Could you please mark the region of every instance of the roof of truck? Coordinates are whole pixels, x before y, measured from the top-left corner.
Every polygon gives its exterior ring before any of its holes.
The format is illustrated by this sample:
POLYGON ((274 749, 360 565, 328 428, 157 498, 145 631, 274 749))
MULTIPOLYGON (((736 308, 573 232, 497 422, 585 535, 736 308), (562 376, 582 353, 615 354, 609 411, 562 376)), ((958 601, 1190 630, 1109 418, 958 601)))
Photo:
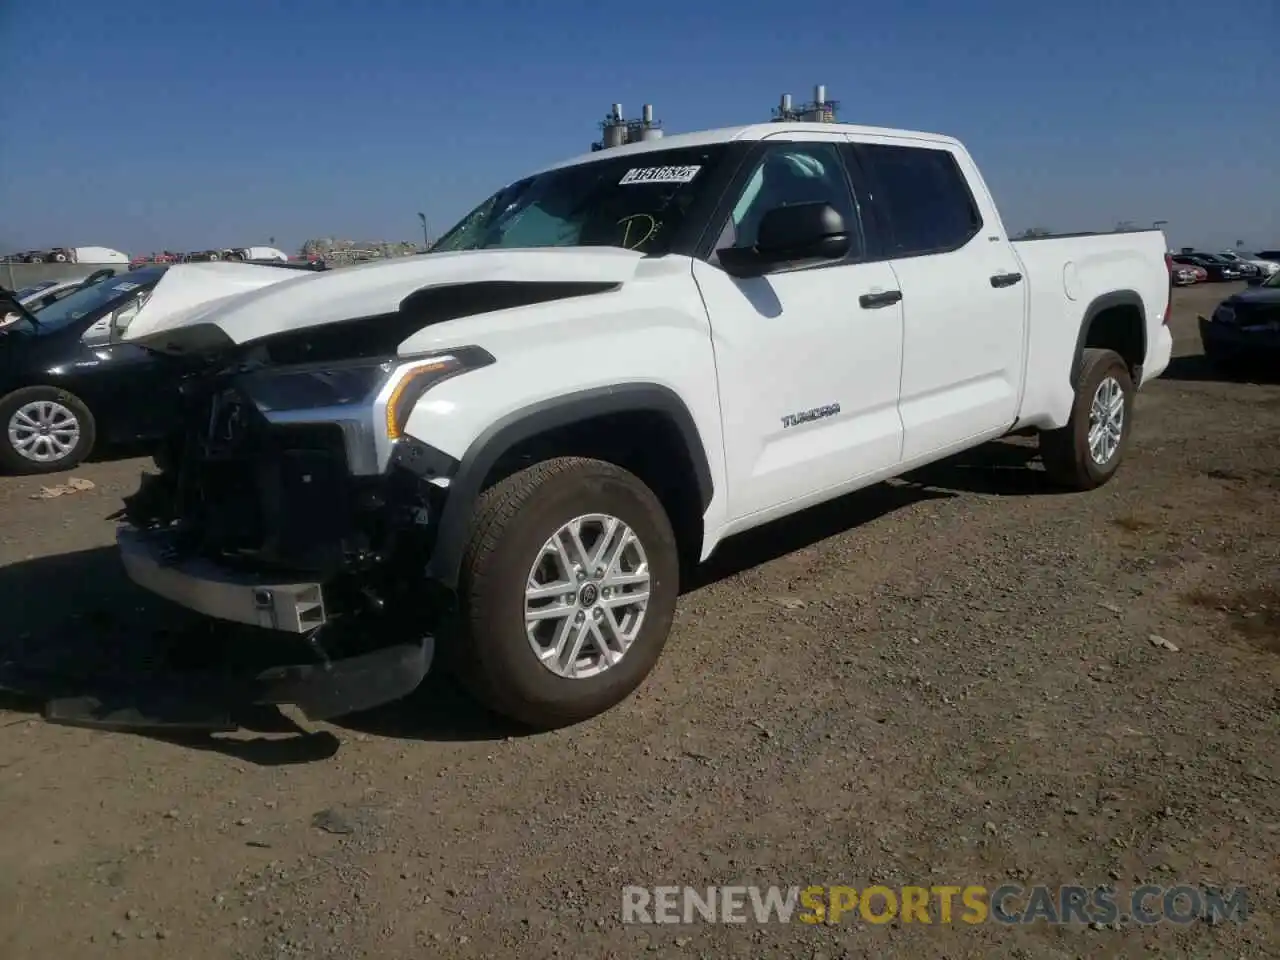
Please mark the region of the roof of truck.
POLYGON ((960 146, 958 139, 939 134, 838 123, 808 122, 767 122, 688 133, 677 134, 587 153, 549 165, 539 172, 615 156, 637 155, 660 150, 699 146, 743 140, 760 140, 783 132, 794 133, 825 133, 838 132, 866 138, 880 137, 918 140, 941 145, 960 146))

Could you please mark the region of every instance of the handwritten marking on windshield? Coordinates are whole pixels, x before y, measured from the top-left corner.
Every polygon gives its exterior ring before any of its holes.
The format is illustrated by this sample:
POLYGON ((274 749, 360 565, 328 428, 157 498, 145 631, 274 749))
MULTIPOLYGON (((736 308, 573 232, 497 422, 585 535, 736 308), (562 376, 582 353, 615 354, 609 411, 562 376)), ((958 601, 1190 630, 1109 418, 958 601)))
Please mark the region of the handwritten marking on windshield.
POLYGON ((641 213, 624 216, 616 224, 624 227, 623 239, 621 244, 624 249, 635 250, 641 247, 655 235, 658 229, 658 223, 652 215, 641 213), (633 234, 637 235, 639 239, 632 240, 633 234))

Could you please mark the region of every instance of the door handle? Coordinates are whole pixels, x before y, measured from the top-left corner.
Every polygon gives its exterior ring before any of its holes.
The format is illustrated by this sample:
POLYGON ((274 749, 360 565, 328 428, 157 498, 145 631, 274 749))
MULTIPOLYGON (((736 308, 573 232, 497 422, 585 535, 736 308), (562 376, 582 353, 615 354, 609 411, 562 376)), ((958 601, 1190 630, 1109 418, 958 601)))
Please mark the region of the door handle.
POLYGON ((997 274, 990 277, 990 282, 992 287, 999 288, 1011 286, 1019 283, 1022 279, 1022 274, 1017 272, 997 274))
POLYGON ((900 302, 903 298, 902 292, 898 290, 891 290, 882 292, 860 295, 859 300, 861 307, 871 309, 889 306, 900 302))

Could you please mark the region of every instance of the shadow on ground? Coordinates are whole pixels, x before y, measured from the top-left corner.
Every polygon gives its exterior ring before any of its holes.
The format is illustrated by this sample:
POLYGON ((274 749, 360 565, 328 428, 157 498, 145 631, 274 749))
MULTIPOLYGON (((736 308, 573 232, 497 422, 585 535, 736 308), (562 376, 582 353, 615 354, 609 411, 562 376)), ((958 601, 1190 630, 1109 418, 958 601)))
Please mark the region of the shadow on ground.
MULTIPOLYGON (((84 463, 109 463, 137 458, 148 457, 154 453, 155 445, 143 442, 129 443, 113 443, 99 442, 86 459, 84 463)), ((26 476, 38 476, 42 482, 52 485, 64 482, 68 478, 74 475, 81 464, 45 474, 30 474, 26 476)), ((0 469, 0 478, 14 475, 0 469)))
POLYGON ((156 452, 157 444, 153 442, 138 441, 134 442, 123 442, 103 443, 97 444, 87 460, 94 463, 114 461, 152 456, 156 452))
MULTIPOLYGON (((0 608, 7 615, 0 641, 0 708, 41 713, 53 722, 78 722, 93 715, 93 726, 115 729, 265 765, 311 762, 334 756, 340 743, 331 732, 309 732, 275 707, 215 700, 208 691, 234 672, 261 669, 288 640, 261 631, 228 629, 146 594, 127 580, 114 548, 106 547, 25 561, 0 569, 0 608)), ((879 484, 732 538, 688 578, 684 590, 696 590, 916 503, 966 494, 1034 496, 1053 492, 1042 470, 1034 469, 1035 445, 1014 440, 990 444, 888 483, 879 484)), ((440 741, 500 739, 525 732, 481 708, 437 668, 412 695, 394 703, 340 719, 336 726, 375 735, 440 741)))

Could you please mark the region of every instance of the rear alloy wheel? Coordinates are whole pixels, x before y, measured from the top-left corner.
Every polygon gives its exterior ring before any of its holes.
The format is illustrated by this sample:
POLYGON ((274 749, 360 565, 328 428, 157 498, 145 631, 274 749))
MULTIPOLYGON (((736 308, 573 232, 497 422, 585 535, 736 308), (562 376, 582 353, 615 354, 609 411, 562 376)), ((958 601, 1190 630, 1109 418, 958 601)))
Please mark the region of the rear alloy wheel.
POLYGON ((529 726, 548 730, 600 714, 626 698, 651 671, 667 641, 679 588, 679 563, 675 537, 660 501, 638 478, 613 464, 584 458, 558 458, 531 466, 485 491, 478 504, 460 580, 461 622, 454 640, 455 661, 464 682, 489 708, 529 726))
POLYGON ((40 386, 18 390, 0 400, 0 427, 3 431, 0 447, 0 465, 9 473, 34 474, 70 469, 82 462, 92 449, 95 435, 95 424, 91 413, 76 396, 53 387, 40 386))
POLYGON ((1083 351, 1074 404, 1069 421, 1063 428, 1040 434, 1040 447, 1045 467, 1054 482, 1074 490, 1091 490, 1107 482, 1118 469, 1128 444, 1132 414, 1134 387, 1127 365, 1116 352, 1104 349, 1090 348, 1083 351))

